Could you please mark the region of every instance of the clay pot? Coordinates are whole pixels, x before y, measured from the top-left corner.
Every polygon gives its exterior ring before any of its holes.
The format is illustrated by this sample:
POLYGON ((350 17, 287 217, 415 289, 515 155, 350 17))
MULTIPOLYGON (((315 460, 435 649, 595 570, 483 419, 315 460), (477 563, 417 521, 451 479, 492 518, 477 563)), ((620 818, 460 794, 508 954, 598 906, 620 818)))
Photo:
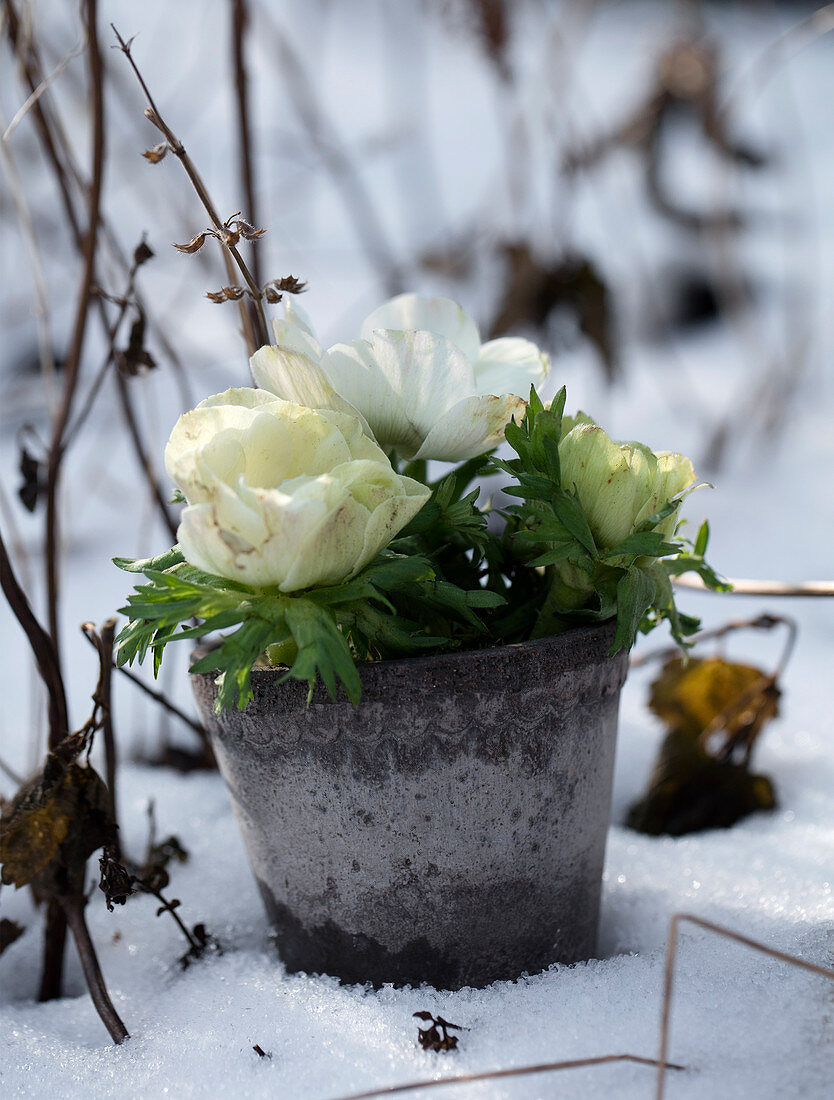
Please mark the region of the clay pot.
POLYGON ((594 955, 603 862, 609 815, 619 693, 626 674, 627 656, 608 657, 615 628, 608 622, 530 642, 461 653, 361 664, 362 700, 358 708, 342 697, 335 703, 318 687, 308 706, 306 685, 292 680, 279 685, 280 671, 253 669, 254 699, 245 710, 213 714, 216 691, 211 674, 194 674, 193 684, 201 716, 209 731, 275 935, 280 956, 290 971, 326 972, 349 982, 428 984, 447 989, 481 985, 594 955))

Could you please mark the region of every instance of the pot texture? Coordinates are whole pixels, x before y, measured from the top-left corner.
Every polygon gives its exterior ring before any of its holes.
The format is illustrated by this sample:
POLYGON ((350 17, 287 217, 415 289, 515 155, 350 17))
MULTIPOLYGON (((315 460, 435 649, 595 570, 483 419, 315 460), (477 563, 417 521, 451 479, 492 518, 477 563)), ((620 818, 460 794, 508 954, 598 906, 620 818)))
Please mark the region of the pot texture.
POLYGON ((308 707, 306 685, 293 680, 279 685, 280 671, 253 669, 254 699, 244 711, 212 714, 216 691, 211 674, 192 675, 200 713, 209 731, 284 962, 291 971, 325 972, 350 982, 430 984, 443 989, 477 986, 591 956, 595 950, 603 858, 609 815, 619 693, 628 666, 625 653, 609 658, 614 624, 602 624, 531 642, 470 652, 360 665, 363 699, 357 708, 345 699, 332 702, 318 686, 308 707))

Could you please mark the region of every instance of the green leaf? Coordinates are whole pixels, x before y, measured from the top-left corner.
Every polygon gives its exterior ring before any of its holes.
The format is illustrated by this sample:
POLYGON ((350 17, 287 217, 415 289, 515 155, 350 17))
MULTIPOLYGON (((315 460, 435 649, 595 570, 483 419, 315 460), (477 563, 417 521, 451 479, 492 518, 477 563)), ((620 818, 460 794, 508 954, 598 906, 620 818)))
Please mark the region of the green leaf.
POLYGON ((639 531, 631 534, 604 555, 606 560, 631 556, 646 556, 661 557, 679 552, 681 548, 680 544, 674 544, 666 542, 662 534, 655 531, 639 531))
POLYGON ((611 651, 612 657, 623 648, 627 651, 633 646, 639 626, 644 616, 651 606, 655 597, 655 584, 644 569, 630 568, 617 583, 617 624, 615 636, 611 651))
POLYGON ((571 539, 548 550, 530 561, 530 566, 535 567, 545 567, 557 564, 568 559, 575 546, 575 541, 571 539))
POLYGON ((143 573, 148 569, 163 570, 184 561, 181 549, 178 544, 156 557, 144 559, 112 558, 113 563, 119 568, 125 571, 135 573, 143 573))
POLYGON ((311 692, 319 675, 330 695, 335 701, 337 694, 337 677, 343 684, 351 702, 358 704, 361 693, 361 681, 346 639, 327 612, 307 600, 289 600, 286 612, 286 621, 298 649, 298 655, 287 675, 307 681, 311 692))
MULTIPOLYGON (((551 402, 550 409, 550 414, 560 422, 564 414, 564 410, 566 402, 566 387, 562 386, 551 402)), ((556 437, 558 441, 559 436, 556 437)), ((561 430, 561 422, 560 427, 561 430)))
POLYGON ((708 521, 704 520, 700 527, 694 544, 693 551, 694 555, 698 557, 704 557, 708 544, 710 532, 708 521))
POLYGON ((575 537, 591 556, 596 556, 597 550, 594 540, 578 498, 564 493, 553 498, 552 505, 553 509, 559 520, 571 534, 575 537))

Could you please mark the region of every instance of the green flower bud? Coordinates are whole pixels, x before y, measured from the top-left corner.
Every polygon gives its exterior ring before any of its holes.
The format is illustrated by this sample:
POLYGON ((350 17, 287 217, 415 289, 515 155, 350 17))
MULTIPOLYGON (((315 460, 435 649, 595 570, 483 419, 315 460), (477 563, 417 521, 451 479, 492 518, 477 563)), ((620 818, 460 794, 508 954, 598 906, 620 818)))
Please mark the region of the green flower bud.
MULTIPOLYGON (((597 545, 601 550, 609 550, 619 544, 642 523, 696 480, 690 459, 672 452, 653 452, 638 442, 615 443, 596 423, 580 421, 566 433, 559 446, 562 484, 565 488, 576 487, 580 502, 597 545)), ((677 516, 674 512, 655 528, 668 537, 674 533, 677 516)))

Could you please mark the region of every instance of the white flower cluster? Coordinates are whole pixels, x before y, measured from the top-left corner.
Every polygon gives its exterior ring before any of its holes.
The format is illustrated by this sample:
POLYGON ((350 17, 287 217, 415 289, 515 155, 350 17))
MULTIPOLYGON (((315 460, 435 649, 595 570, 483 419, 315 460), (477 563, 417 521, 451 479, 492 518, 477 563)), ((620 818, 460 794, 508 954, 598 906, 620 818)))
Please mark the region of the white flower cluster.
POLYGON ((508 338, 481 343, 475 323, 452 300, 405 294, 381 306, 364 321, 360 339, 323 351, 297 306, 275 328, 276 346, 261 348, 250 361, 257 389, 233 389, 209 398, 178 420, 165 451, 166 470, 187 498, 178 534, 185 559, 204 571, 257 587, 275 586, 284 593, 337 583, 356 575, 416 515, 431 493, 425 485, 394 471, 389 453, 405 458, 458 461, 489 451, 501 441, 507 421, 524 413, 526 393, 548 373, 547 358, 528 340, 508 338))

